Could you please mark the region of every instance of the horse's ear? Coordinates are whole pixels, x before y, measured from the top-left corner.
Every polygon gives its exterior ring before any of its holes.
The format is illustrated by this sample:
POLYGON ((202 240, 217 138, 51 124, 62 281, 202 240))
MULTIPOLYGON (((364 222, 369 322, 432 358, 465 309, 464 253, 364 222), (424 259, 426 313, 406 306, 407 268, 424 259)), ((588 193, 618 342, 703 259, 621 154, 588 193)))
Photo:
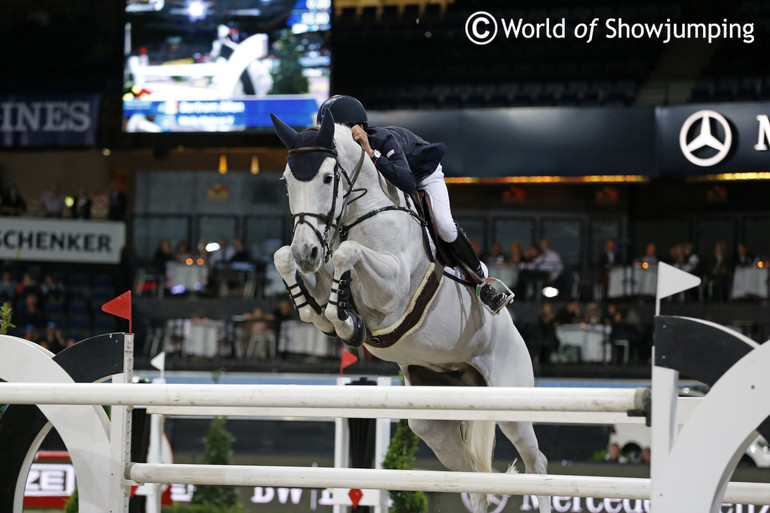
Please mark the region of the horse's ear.
POLYGON ((321 124, 317 141, 317 145, 326 148, 333 148, 333 142, 335 130, 334 125, 334 119, 332 113, 327 109, 321 124))
POLYGON ((286 147, 286 148, 291 149, 294 147, 299 136, 298 132, 278 118, 274 113, 271 113, 271 119, 276 133, 279 138, 286 147))

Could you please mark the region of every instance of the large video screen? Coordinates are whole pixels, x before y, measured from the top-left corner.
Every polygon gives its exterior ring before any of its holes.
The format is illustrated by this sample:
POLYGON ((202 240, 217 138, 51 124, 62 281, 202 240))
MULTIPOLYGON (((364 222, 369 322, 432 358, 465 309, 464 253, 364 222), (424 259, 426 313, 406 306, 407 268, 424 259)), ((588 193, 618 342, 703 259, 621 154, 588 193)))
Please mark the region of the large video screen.
POLYGON ((272 129, 270 113, 274 113, 291 125, 298 127, 313 126, 318 106, 330 95, 330 60, 331 0, 127 0, 126 7, 123 130, 134 133, 173 132, 258 132, 272 129))

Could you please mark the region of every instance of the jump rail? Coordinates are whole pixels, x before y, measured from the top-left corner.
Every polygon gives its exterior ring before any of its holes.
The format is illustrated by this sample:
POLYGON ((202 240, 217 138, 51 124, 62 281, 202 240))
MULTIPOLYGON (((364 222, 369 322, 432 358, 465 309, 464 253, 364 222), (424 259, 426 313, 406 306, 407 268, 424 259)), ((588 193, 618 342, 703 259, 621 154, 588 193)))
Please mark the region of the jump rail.
POLYGON ((645 412, 649 404, 649 389, 592 388, 588 389, 471 387, 453 387, 449 394, 445 387, 359 387, 280 385, 101 384, 84 383, 0 383, 0 404, 51 404, 224 407, 299 408, 319 411, 332 408, 387 410, 460 410, 496 412, 512 411, 543 412, 645 412))
MULTIPOLYGON (((552 495, 608 498, 613 499, 650 499, 650 479, 609 477, 490 473, 372 469, 349 469, 314 467, 263 466, 163 464, 128 463, 124 478, 140 483, 168 483, 231 486, 258 486, 324 488, 349 488, 351 483, 356 483, 356 487, 371 489, 460 493, 490 493, 502 495, 552 495)), ((770 485, 755 483, 730 483, 723 498, 727 502, 761 505, 770 504, 770 485)))

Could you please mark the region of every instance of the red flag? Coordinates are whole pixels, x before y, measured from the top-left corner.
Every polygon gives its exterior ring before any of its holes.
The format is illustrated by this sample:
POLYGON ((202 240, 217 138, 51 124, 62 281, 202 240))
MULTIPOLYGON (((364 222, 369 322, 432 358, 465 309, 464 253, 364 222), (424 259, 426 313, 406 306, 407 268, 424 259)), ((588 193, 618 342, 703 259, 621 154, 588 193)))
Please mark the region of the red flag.
POLYGON ((129 320, 129 333, 132 333, 131 293, 130 290, 103 305, 102 310, 107 313, 129 320))
POLYGON ((352 503, 352 508, 357 509, 359 502, 361 499, 363 495, 362 491, 359 489, 351 489, 348 494, 350 498, 352 503))
POLYGON ((340 375, 344 374, 343 373, 343 369, 357 362, 359 358, 352 353, 344 349, 343 348, 342 352, 340 368, 340 375))

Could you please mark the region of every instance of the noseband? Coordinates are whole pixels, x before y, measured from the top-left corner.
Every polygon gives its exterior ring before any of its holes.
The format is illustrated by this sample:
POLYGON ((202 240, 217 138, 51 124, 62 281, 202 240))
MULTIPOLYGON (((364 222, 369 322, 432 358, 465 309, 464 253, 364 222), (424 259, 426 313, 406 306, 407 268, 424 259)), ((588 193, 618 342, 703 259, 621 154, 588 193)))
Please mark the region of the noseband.
POLYGON ((322 214, 310 212, 302 212, 295 214, 291 214, 292 220, 292 234, 300 224, 307 224, 316 236, 324 251, 324 264, 328 261, 332 254, 332 248, 337 237, 340 233, 341 224, 349 204, 354 185, 360 173, 365 155, 365 150, 361 147, 361 154, 357 163, 353 170, 351 178, 339 163, 337 149, 318 146, 305 146, 289 150, 289 155, 295 155, 304 153, 321 152, 329 153, 335 159, 333 192, 331 208, 327 214, 322 214), (336 207, 337 197, 340 181, 340 176, 344 177, 350 187, 344 195, 339 216, 335 220, 334 215, 336 207), (321 221, 325 226, 322 234, 315 224, 308 222, 308 218, 315 218, 321 221), (333 226, 335 230, 329 239, 329 232, 333 226))

